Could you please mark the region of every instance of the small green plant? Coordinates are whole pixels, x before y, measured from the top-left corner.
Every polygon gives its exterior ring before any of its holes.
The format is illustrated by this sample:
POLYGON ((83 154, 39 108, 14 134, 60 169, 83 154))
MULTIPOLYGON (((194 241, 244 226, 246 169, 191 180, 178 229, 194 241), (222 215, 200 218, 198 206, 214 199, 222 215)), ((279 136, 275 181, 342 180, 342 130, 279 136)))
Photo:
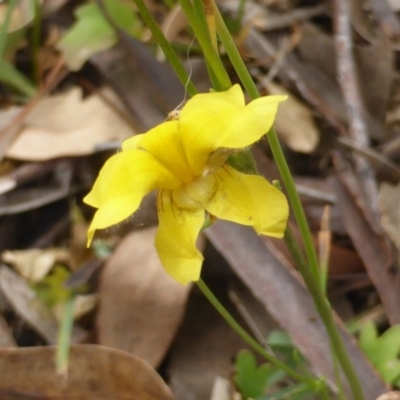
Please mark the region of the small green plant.
POLYGON ((131 3, 120 0, 104 0, 104 10, 102 10, 98 4, 94 3, 84 4, 77 8, 75 13, 77 20, 75 24, 71 27, 59 43, 58 46, 71 70, 79 70, 88 59, 99 51, 105 50, 116 44, 118 36, 104 14, 104 11, 117 27, 134 36, 138 35, 143 28, 131 3))
MULTIPOLYGON (((259 365, 253 353, 248 350, 242 350, 236 355, 235 366, 236 374, 234 378, 234 382, 237 389, 244 399, 266 400, 301 399, 310 399, 320 395, 322 391, 326 390, 325 381, 314 377, 313 382, 291 383, 290 378, 285 372, 273 364, 267 363, 259 365)), ((307 369, 305 364, 305 360, 293 345, 289 337, 285 332, 279 331, 273 331, 269 336, 267 342, 268 347, 282 356, 285 362, 293 368, 307 369)))
POLYGON ((400 349, 400 325, 393 326, 386 330, 382 335, 378 336, 378 329, 372 321, 369 321, 361 327, 359 338, 359 345, 366 355, 376 368, 382 377, 387 383, 400 387, 400 361, 399 357, 400 349))

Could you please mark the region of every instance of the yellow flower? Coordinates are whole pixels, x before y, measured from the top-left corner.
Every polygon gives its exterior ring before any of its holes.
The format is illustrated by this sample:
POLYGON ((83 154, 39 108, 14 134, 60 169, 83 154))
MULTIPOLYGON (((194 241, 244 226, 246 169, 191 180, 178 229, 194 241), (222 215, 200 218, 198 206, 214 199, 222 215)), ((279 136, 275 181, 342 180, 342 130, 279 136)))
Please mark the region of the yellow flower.
POLYGON ((159 189, 157 201, 159 225, 155 241, 155 245, 163 266, 172 277, 183 284, 199 279, 203 257, 196 247, 196 240, 205 220, 206 212, 216 217, 252 227, 259 233, 282 238, 288 216, 288 206, 285 196, 262 177, 240 173, 225 162, 233 151, 243 149, 257 141, 271 128, 280 102, 285 100, 285 96, 268 96, 257 99, 245 105, 244 95, 239 85, 235 85, 227 91, 196 95, 184 106, 177 120, 166 121, 144 134, 137 135, 125 141, 120 152, 109 159, 101 170, 92 190, 84 199, 86 203, 98 209, 88 231, 89 245, 96 229, 103 229, 126 219, 137 210, 144 196, 155 189, 159 189))

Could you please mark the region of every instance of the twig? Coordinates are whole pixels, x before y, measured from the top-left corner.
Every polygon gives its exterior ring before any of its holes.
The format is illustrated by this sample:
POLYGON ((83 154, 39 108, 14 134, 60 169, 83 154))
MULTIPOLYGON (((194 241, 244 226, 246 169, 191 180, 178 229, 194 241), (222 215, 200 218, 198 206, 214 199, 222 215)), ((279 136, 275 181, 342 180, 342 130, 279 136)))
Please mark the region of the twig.
MULTIPOLYGON (((369 145, 369 139, 368 130, 365 121, 365 108, 361 97, 355 62, 353 57, 352 34, 350 19, 350 13, 349 0, 334 0, 334 17, 335 33, 334 37, 337 59, 338 78, 347 108, 348 112, 348 120, 349 124, 348 133, 354 144, 362 148, 367 148, 369 145)), ((367 205, 373 219, 379 227, 379 218, 378 197, 378 191, 373 171, 368 161, 363 157, 358 154, 353 154, 353 158, 360 185, 364 193, 364 200, 368 199, 367 205)))

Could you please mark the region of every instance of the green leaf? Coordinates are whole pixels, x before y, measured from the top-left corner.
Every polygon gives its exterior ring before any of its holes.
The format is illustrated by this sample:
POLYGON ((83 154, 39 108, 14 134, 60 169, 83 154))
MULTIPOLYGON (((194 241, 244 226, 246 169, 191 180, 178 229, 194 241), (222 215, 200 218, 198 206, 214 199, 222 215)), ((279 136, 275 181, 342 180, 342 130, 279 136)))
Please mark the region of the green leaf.
POLYGON ((271 331, 268 337, 267 342, 268 346, 274 349, 275 350, 279 350, 288 351, 292 352, 295 348, 291 340, 289 335, 285 332, 277 330, 272 330, 274 331, 271 331))
POLYGON ((255 400, 292 400, 297 399, 295 400, 309 399, 316 395, 316 392, 310 388, 308 384, 302 383, 284 388, 274 392, 274 393, 259 397, 255 400))
MULTIPOLYGON (((76 13, 77 21, 61 40, 57 46, 64 56, 68 65, 71 70, 79 70, 86 61, 93 55, 100 51, 105 50, 113 46, 117 41, 117 36, 113 28, 108 22, 98 4, 91 3, 78 7, 76 13)), ((105 0, 104 2, 108 15, 118 27, 133 35, 137 35, 141 29, 141 25, 132 5, 120 0, 105 0)))
POLYGON ((379 343, 379 351, 380 359, 385 360, 391 360, 395 358, 399 355, 400 347, 400 325, 396 325, 391 327, 382 334, 378 339, 379 343))
POLYGON ((49 307, 53 306, 56 304, 64 302, 71 297, 71 289, 65 287, 64 284, 70 275, 70 271, 66 268, 62 266, 56 266, 51 274, 47 275, 43 280, 38 283, 33 284, 33 288, 35 291, 39 299, 49 307))
POLYGON ((368 321, 365 325, 361 327, 359 338, 359 345, 364 352, 368 357, 373 364, 376 364, 377 360, 377 331, 375 326, 373 322, 368 321))
POLYGON ((242 350, 237 354, 235 366, 237 373, 235 377, 235 382, 244 398, 256 398, 263 395, 268 385, 268 379, 275 370, 271 365, 265 364, 259 367, 258 366, 254 355, 249 350, 242 350))
POLYGON ((396 379, 400 377, 400 360, 395 358, 394 358, 390 360, 383 361, 377 365, 376 366, 376 367, 380 374, 387 383, 393 383, 396 379))
POLYGON ((400 377, 400 361, 398 357, 400 349, 400 325, 393 326, 386 330, 382 335, 378 337, 377 330, 373 322, 368 322, 360 329, 359 343, 360 347, 376 368, 386 383, 393 383, 400 377))

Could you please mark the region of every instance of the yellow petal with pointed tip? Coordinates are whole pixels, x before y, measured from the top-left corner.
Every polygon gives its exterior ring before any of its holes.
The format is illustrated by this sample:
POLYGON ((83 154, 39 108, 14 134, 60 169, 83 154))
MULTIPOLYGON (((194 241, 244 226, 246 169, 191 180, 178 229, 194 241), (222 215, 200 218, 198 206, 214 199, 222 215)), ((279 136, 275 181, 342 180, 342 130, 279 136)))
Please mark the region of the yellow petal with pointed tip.
POLYGON ((180 183, 173 174, 149 154, 141 150, 127 150, 111 157, 105 164, 101 170, 91 192, 84 198, 84 202, 98 209, 89 228, 88 235, 89 245, 96 229, 103 229, 118 223, 127 218, 136 211, 143 197, 156 188, 162 188, 173 189, 178 187, 180 183))
POLYGON ((203 207, 198 203, 189 198, 183 189, 179 189, 172 191, 163 190, 159 192, 157 205, 158 209, 159 225, 155 241, 156 248, 160 258, 161 263, 169 275, 182 284, 186 284, 191 281, 196 281, 199 279, 203 257, 196 246, 197 238, 205 219, 205 212, 203 207))
POLYGON ((179 131, 179 121, 167 121, 152 129, 145 134, 137 135, 124 141, 122 146, 123 150, 131 148, 136 148, 145 150, 155 157, 160 162, 172 172, 183 182, 189 182, 193 177, 190 167, 186 159, 179 131))
POLYGON ((219 218, 235 222, 244 225, 251 226, 255 229, 257 233, 277 237, 282 237, 286 226, 289 211, 287 201, 284 194, 260 176, 243 174, 235 170, 231 167, 225 165, 219 169, 214 173, 200 179, 198 181, 188 185, 187 190, 189 194, 193 199, 202 203, 206 210, 211 214, 219 218))
POLYGON ((238 149, 247 147, 257 141, 268 132, 274 121, 279 103, 285 100, 287 96, 265 96, 252 101, 246 106, 244 100, 244 95, 239 85, 235 85, 227 91, 203 94, 199 94, 190 99, 180 113, 179 126, 182 142, 192 170, 198 176, 202 171, 210 154, 218 148, 238 149))

